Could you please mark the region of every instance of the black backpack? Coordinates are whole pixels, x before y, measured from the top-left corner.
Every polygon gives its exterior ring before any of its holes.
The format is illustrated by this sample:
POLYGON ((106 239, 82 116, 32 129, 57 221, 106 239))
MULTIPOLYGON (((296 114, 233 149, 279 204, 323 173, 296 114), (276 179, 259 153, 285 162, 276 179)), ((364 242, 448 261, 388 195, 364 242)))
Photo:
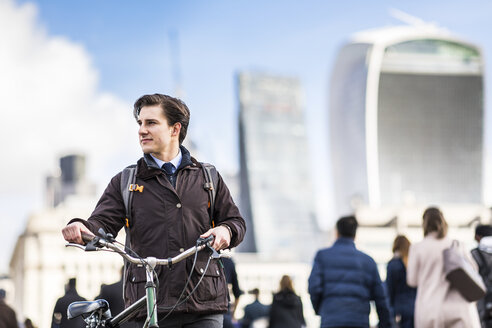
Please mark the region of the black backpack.
POLYGON ((484 297, 484 306, 486 310, 486 319, 491 321, 492 317, 492 258, 492 254, 488 253, 477 248, 472 250, 472 255, 477 263, 479 268, 479 272, 485 284, 487 289, 486 294, 484 297))
MULTIPOLYGON (((122 171, 120 183, 121 194, 125 205, 125 230, 126 236, 125 247, 130 245, 130 235, 131 217, 133 193, 138 187, 135 184, 137 172, 137 165, 135 164, 127 167, 122 171)), ((209 194, 208 210, 210 219, 210 226, 215 228, 215 221, 213 215, 216 193, 216 188, 218 181, 218 174, 214 165, 207 163, 200 162, 205 179, 203 187, 209 194)), ((125 290, 127 270, 129 263, 128 261, 124 260, 123 293, 123 297, 125 300, 125 290)))

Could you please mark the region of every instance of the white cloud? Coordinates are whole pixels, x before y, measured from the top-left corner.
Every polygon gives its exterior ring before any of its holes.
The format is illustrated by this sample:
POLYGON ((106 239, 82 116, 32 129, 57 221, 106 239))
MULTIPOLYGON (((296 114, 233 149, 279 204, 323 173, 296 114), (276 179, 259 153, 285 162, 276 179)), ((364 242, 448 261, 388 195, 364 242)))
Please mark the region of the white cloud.
MULTIPOLYGON (((136 159, 139 154, 135 124, 131 112, 131 106, 112 95, 98 92, 98 73, 91 63, 91 58, 83 46, 62 37, 50 36, 38 20, 36 7, 31 4, 18 5, 9 0, 0 0, 0 108, 2 117, 0 121, 0 153, 2 157, 0 164, 1 179, 0 204, 3 213, 0 217, 1 228, 0 248, 9 250, 22 228, 26 215, 41 203, 45 176, 53 171, 57 164, 58 156, 76 151, 87 154, 89 176, 102 187, 106 185, 110 177, 123 167, 136 159), (11 240, 2 241, 7 234, 11 240)), ((6 259, 0 258, 0 272, 6 269, 6 259)))

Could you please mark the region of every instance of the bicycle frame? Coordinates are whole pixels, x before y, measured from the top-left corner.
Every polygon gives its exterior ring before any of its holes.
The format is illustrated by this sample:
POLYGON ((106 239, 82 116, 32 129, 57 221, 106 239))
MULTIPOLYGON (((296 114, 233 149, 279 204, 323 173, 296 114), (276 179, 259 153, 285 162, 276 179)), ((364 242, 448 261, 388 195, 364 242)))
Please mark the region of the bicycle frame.
MULTIPOLYGON (((87 242, 86 246, 70 243, 65 245, 79 248, 85 251, 96 251, 105 248, 109 249, 118 254, 130 262, 136 264, 144 264, 146 271, 146 295, 130 306, 113 318, 105 322, 106 326, 111 328, 116 327, 120 324, 124 323, 131 319, 138 310, 147 305, 147 319, 143 327, 158 328, 158 323, 156 297, 156 287, 153 275, 154 270, 157 265, 163 265, 168 266, 177 263, 207 247, 212 250, 212 257, 219 258, 222 254, 219 255, 210 245, 210 241, 213 240, 213 235, 205 239, 198 238, 197 245, 188 249, 176 256, 168 259, 159 259, 154 257, 138 258, 131 256, 123 249, 112 242, 102 238, 83 234, 83 240, 87 242)), ((104 232, 103 235, 107 236, 104 232)))
POLYGON ((136 311, 144 307, 147 301, 147 296, 143 296, 143 297, 133 304, 108 321, 106 322, 106 326, 109 327, 116 327, 120 324, 124 323, 130 320, 136 311))

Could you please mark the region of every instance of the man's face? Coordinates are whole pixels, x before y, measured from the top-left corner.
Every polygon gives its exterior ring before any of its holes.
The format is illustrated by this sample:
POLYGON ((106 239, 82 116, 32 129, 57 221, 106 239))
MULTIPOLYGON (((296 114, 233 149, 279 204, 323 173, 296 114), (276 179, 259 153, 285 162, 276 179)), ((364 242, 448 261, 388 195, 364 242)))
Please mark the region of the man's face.
POLYGON ((146 106, 142 107, 137 121, 140 127, 138 131, 140 144, 144 153, 161 154, 172 148, 172 142, 177 140, 175 127, 169 125, 167 120, 161 107, 157 105, 152 106, 146 106))

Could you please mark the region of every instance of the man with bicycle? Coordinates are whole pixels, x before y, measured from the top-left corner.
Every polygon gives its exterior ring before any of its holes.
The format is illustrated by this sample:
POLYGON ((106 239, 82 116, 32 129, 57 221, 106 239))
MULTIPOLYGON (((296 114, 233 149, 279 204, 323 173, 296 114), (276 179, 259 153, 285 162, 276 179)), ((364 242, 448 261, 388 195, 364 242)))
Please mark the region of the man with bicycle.
MULTIPOLYGON (((193 158, 182 143, 186 136, 190 115, 188 108, 181 100, 162 94, 144 95, 135 102, 134 115, 139 125, 138 136, 144 155, 137 163, 135 183, 129 186, 132 193, 131 215, 127 219, 125 202, 121 187, 122 172, 113 177, 88 220, 74 219, 61 231, 66 241, 83 244, 81 233, 96 233, 100 228, 115 236, 122 227, 127 226, 129 232, 130 248, 142 257, 168 258, 177 255, 185 249, 194 245, 198 237, 214 236, 212 247, 217 250, 235 247, 242 241, 246 230, 245 223, 231 197, 230 192, 219 174, 215 187, 215 205, 210 208, 209 194, 204 187, 207 183, 202 164, 193 158)), ((191 258, 169 267, 157 267, 157 311, 161 319, 177 304, 171 314, 164 320, 159 321, 159 327, 196 327, 213 328, 222 327, 222 314, 228 310, 228 292, 222 266, 217 261, 207 262, 209 254, 200 251, 192 273, 193 262, 191 258), (192 280, 183 292, 188 275, 192 280), (190 295, 189 299, 183 303, 182 296, 190 295)), ((128 307, 145 294, 145 269, 131 263, 126 269, 125 302, 128 307)), ((146 316, 143 310, 138 317, 136 323, 141 326, 146 316)))

